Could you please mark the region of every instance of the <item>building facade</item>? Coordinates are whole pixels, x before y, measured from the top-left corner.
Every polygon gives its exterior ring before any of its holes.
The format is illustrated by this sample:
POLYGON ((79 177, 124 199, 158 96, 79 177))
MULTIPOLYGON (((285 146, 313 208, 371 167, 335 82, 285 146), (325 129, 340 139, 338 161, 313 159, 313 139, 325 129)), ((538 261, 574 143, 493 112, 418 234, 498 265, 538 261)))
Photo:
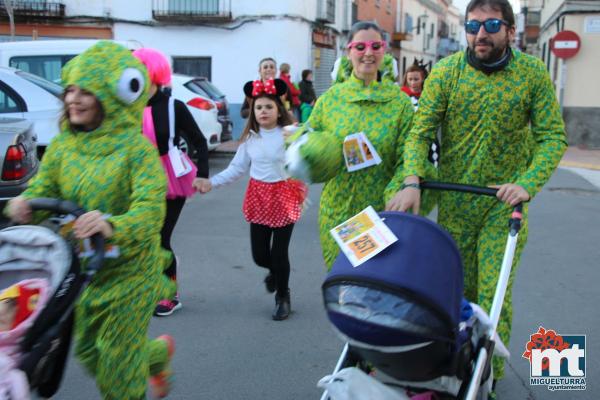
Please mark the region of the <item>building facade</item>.
POLYGON ((596 0, 589 1, 581 0, 574 1, 546 0, 540 12, 540 22, 538 46, 539 54, 544 61, 554 84, 557 97, 561 105, 566 126, 567 136, 570 145, 578 145, 594 148, 600 148, 600 81, 598 77, 598 61, 600 61, 600 1, 596 0), (567 30, 573 31, 580 37, 580 51, 573 57, 565 60, 555 56, 551 50, 553 37, 559 32, 567 30))
POLYGON ((20 40, 64 38, 95 38, 138 42, 140 46, 156 48, 172 58, 173 71, 190 75, 205 76, 218 86, 228 97, 234 117, 243 100, 242 86, 248 80, 258 78, 258 63, 262 58, 273 57, 279 63, 286 62, 292 66, 292 79, 299 82, 302 69, 311 69, 317 94, 323 93, 331 84, 331 73, 335 60, 344 53, 350 27, 358 20, 375 20, 385 31, 391 52, 398 61, 401 76, 415 58, 430 64, 459 49, 458 38, 463 36, 461 13, 447 0, 266 0, 261 1, 237 0, 138 0, 116 1, 98 0, 28 1, 12 0, 0 4, 0 40, 20 40), (9 13, 13 16, 14 24, 9 23, 9 13), (7 8, 6 4, 12 4, 12 14, 7 8), (15 29, 11 37, 11 25, 15 29))

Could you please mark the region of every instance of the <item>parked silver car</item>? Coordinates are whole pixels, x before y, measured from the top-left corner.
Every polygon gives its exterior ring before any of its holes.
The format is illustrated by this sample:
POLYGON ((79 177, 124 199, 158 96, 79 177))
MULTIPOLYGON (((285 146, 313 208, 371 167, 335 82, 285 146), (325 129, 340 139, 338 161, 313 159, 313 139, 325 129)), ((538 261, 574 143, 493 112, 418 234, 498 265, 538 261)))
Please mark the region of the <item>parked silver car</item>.
POLYGON ((32 123, 23 119, 7 118, 0 117, 0 164, 2 168, 0 172, 0 202, 5 202, 10 199, 17 196, 26 189, 29 179, 37 172, 39 163, 36 152, 36 145, 35 136, 32 130, 32 123))

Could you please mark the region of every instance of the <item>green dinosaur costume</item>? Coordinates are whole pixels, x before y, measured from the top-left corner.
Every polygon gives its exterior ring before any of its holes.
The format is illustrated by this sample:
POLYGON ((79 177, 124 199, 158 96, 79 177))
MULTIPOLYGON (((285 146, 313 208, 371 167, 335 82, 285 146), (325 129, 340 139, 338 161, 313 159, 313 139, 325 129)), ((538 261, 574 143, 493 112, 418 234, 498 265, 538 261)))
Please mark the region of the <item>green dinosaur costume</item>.
MULTIPOLYGON (((399 190, 404 175, 402 169, 404 141, 409 131, 413 115, 412 105, 408 97, 390 80, 373 81, 367 86, 352 73, 347 78, 343 72, 348 69, 343 59, 338 74, 338 82, 319 98, 307 123, 312 132, 306 134, 299 152, 307 167, 311 182, 326 182, 321 196, 319 218, 321 244, 325 263, 329 269, 341 250, 329 232, 332 228, 371 205, 376 211, 383 211, 386 201, 399 190), (363 131, 382 159, 383 163, 353 172, 348 172, 343 157, 343 141, 346 136, 363 131)), ((384 67, 381 76, 392 75, 391 64, 384 62, 391 58, 386 56, 383 63, 384 67)))
MULTIPOLYGON (((412 130, 406 142, 404 156, 405 174, 428 178, 427 153, 440 125, 442 129, 441 158, 439 166, 439 180, 483 186, 514 183, 524 187, 532 198, 540 190, 557 166, 566 148, 564 126, 550 79, 542 61, 537 58, 513 50, 514 56, 505 69, 488 75, 469 66, 463 51, 437 62, 426 81, 412 130)), ((465 294, 468 299, 479 304, 489 312, 495 291, 508 232, 507 225, 511 211, 510 207, 492 198, 456 193, 444 193, 440 196, 438 222, 450 232, 458 244, 464 263, 465 294)), ((512 314, 511 295, 513 279, 527 235, 526 205, 524 221, 498 329, 501 338, 507 346, 510 338, 512 314)), ((503 363, 495 358, 494 373, 497 378, 503 377, 503 363)))
POLYGON ((149 81, 143 66, 125 47, 109 42, 100 42, 64 66, 62 77, 65 88, 74 85, 95 95, 103 107, 104 118, 99 128, 88 132, 72 130, 67 122, 63 121, 60 134, 53 139, 44 156, 39 172, 23 195, 27 198, 52 197, 73 201, 88 210, 98 210, 110 216, 107 220, 114 226, 114 236, 106 242, 117 247, 120 253, 116 258, 108 259, 79 299, 76 310, 76 354, 95 379, 104 399, 139 399, 144 398, 151 366, 158 373, 166 360, 166 347, 163 341, 149 341, 146 336, 153 309, 159 299, 169 297, 174 288, 162 272, 170 261, 168 253, 161 249, 159 235, 165 211, 166 180, 155 149, 141 133, 142 115, 147 99, 149 81))

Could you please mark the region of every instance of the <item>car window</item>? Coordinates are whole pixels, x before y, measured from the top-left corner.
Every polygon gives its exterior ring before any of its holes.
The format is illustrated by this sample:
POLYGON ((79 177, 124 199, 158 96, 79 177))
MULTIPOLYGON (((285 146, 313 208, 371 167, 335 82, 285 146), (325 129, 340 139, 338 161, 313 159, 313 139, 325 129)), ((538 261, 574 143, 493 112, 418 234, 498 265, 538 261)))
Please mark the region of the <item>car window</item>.
POLYGON ((206 80, 194 80, 195 83, 199 86, 206 92, 214 99, 218 99, 226 96, 215 86, 210 82, 206 80))
POLYGON ((11 57, 10 62, 10 66, 41 77, 52 82, 59 83, 61 79, 61 68, 72 58, 76 55, 48 55, 46 56, 21 56, 11 57))
POLYGON ((206 98, 211 99, 211 96, 196 83, 198 81, 189 81, 184 84, 185 87, 191 91, 201 96, 206 98))
POLYGON ((7 89, 0 84, 0 113, 9 113, 22 112, 16 100, 13 95, 9 93, 7 89))
POLYGON ((44 79, 32 74, 25 72, 21 71, 17 71, 16 74, 26 80, 32 83, 53 95, 60 99, 62 99, 63 90, 62 86, 44 79))

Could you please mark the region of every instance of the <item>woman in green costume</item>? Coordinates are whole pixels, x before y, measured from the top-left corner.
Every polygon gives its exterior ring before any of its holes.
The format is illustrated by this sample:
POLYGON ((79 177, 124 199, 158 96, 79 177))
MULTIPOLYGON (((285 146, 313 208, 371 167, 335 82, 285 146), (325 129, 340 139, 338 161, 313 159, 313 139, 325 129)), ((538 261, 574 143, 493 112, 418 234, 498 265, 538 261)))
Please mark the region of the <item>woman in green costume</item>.
MULTIPOLYGON (((305 177, 312 182, 325 182, 320 202, 319 223, 323 255, 328 269, 332 265, 340 250, 329 231, 340 223, 358 213, 371 204, 376 211, 383 211, 386 200, 400 190, 403 175, 402 166, 404 141, 410 129, 413 115, 413 107, 408 97, 395 85, 392 58, 385 55, 385 42, 380 28, 375 23, 362 21, 355 24, 351 29, 348 47, 348 59, 342 59, 336 77, 336 83, 320 97, 305 127, 312 131, 299 139, 297 149, 309 176, 305 177), (347 135, 363 132, 372 144, 382 160, 380 164, 351 172, 346 167, 343 154, 343 142, 347 135)), ((290 140, 295 139, 303 133, 300 129, 290 140)))
POLYGON ((76 237, 82 239, 100 232, 115 249, 79 299, 76 309, 76 354, 89 373, 94 376, 104 399, 144 399, 149 378, 156 397, 164 397, 169 392, 170 360, 174 347, 171 336, 162 336, 154 340, 147 340, 147 331, 154 306, 159 299, 168 297, 175 288, 161 272, 170 261, 168 253, 161 249, 159 235, 165 211, 166 180, 155 149, 141 133, 142 113, 148 98, 149 81, 142 64, 125 48, 112 42, 102 41, 68 63, 63 69, 62 80, 65 87, 65 108, 60 134, 56 136, 46 151, 38 173, 23 194, 9 203, 7 212, 14 221, 25 222, 31 219, 31 210, 25 200, 38 197, 52 197, 73 201, 89 211, 75 221, 73 230, 76 237))

